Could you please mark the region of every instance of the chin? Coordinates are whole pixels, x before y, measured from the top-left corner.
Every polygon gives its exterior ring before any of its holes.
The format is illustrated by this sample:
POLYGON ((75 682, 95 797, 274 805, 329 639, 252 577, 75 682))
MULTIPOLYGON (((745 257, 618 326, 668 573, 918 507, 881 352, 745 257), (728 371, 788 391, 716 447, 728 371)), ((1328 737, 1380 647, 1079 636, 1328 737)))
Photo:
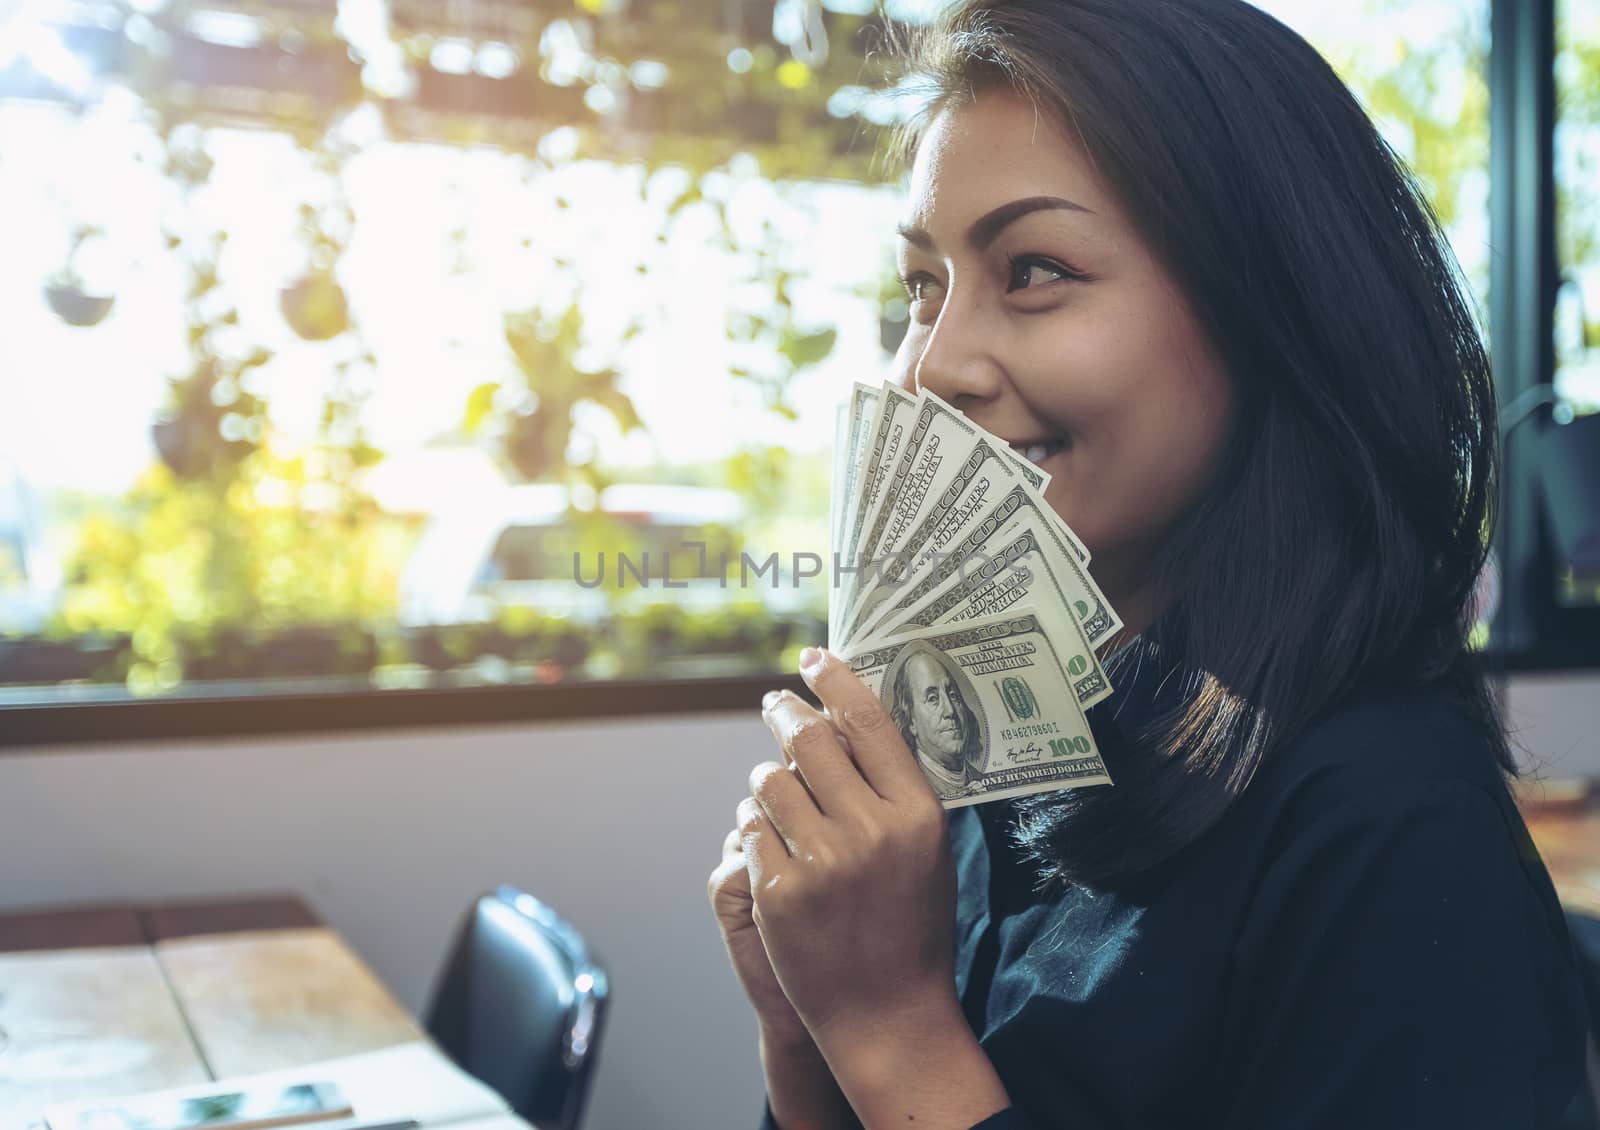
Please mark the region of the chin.
POLYGON ((1093 555, 1096 551, 1096 539, 1092 521, 1084 512, 1084 508, 1077 505, 1071 496, 1058 495, 1054 489, 1060 479, 1052 483, 1045 497, 1051 508, 1060 519, 1067 524, 1093 555))

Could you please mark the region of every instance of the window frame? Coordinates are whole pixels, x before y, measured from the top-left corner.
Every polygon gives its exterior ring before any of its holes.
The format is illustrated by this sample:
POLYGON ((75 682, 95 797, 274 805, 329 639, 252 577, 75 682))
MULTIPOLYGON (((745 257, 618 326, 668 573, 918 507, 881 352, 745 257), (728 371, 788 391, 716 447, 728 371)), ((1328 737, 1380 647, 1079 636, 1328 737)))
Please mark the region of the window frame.
POLYGON ((128 745, 166 740, 280 736, 284 735, 565 721, 595 721, 709 712, 756 711, 766 691, 786 688, 814 701, 799 675, 770 671, 729 677, 650 680, 587 680, 555 683, 402 690, 373 689, 253 694, 232 693, 152 699, 30 704, 0 707, 0 751, 24 752, 39 747, 99 744, 128 745))
POLYGON ((1564 0, 1491 0, 1490 99, 1490 229, 1492 246, 1506 250, 1491 259, 1490 302, 1491 358, 1501 416, 1503 477, 1493 544, 1500 571, 1500 596, 1485 656, 1494 671, 1571 671, 1600 667, 1600 608, 1561 608, 1554 599, 1554 565, 1542 511, 1536 454, 1538 434, 1553 426, 1553 385, 1556 368, 1554 322, 1559 273, 1553 140, 1555 127, 1555 5, 1564 0))

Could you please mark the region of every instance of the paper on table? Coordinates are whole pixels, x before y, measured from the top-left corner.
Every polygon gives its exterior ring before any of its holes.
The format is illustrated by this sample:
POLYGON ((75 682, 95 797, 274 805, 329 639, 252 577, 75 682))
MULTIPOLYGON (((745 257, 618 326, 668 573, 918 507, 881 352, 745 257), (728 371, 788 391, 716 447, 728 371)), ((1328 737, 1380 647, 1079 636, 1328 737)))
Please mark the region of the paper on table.
MULTIPOLYGON (((428 1041, 413 1041, 364 1053, 159 1092, 173 1098, 214 1094, 221 1090, 251 1090, 312 1080, 337 1082, 360 1121, 413 1119, 424 1126, 507 1114, 507 1104, 494 1091, 460 1069, 428 1041)), ((76 1111, 90 1105, 97 1108, 113 1106, 134 1096, 55 1105, 44 1112, 51 1125, 66 1124, 76 1111)))

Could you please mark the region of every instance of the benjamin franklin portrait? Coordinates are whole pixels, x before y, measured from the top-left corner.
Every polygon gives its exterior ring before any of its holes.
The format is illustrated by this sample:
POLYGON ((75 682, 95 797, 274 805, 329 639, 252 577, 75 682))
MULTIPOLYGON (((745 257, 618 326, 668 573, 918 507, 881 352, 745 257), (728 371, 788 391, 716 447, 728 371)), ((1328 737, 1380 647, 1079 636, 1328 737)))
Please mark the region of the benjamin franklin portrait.
POLYGON ((930 648, 918 648, 904 659, 894 677, 890 711, 903 737, 941 799, 950 801, 970 792, 982 750, 982 727, 960 688, 962 682, 941 655, 930 648))

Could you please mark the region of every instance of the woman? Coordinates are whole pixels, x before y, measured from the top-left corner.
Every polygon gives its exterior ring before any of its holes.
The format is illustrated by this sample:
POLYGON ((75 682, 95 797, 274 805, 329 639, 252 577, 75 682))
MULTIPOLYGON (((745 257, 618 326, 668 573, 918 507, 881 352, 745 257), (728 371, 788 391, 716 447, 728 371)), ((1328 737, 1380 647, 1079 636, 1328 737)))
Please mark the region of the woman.
POLYGON ((1495 482, 1495 409, 1486 352, 1436 221, 1349 91, 1305 41, 1242 0, 964 0, 915 44, 909 66, 931 84, 929 110, 902 136, 898 154, 915 153, 900 252, 914 322, 893 366, 903 387, 931 389, 1053 473, 1047 498, 1092 550, 1094 576, 1128 625, 1106 660, 1117 694, 1088 713, 1114 785, 944 811, 879 702, 835 655, 810 648, 801 669, 826 714, 785 693, 763 703, 783 757, 757 766, 709 886, 732 961, 759 1018, 770 1118, 778 1127, 1065 1128, 1533 1128, 1551 1125, 1580 1086, 1584 1020, 1560 908, 1504 784, 1513 766, 1494 704, 1463 643, 1495 482))

